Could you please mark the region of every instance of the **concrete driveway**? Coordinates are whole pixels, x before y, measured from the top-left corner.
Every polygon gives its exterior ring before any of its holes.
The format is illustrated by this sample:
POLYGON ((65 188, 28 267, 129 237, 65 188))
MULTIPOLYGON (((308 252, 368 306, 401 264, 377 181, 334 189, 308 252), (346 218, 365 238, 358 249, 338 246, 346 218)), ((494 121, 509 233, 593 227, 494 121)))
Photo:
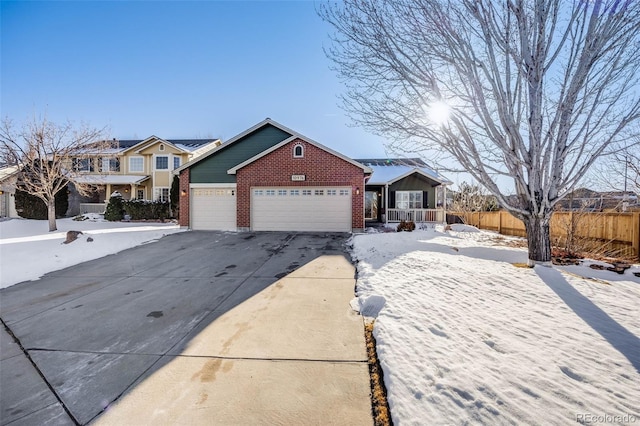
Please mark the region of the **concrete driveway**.
POLYGON ((193 231, 168 236, 159 241, 52 273, 37 281, 22 283, 0 291, 0 316, 5 327, 0 331, 0 423, 5 424, 86 424, 93 421, 121 424, 137 411, 136 423, 192 423, 210 419, 226 405, 228 423, 248 423, 247 417, 232 417, 234 402, 240 412, 266 394, 276 396, 262 399, 272 412, 271 416, 254 410, 251 423, 288 422, 283 413, 304 415, 295 422, 317 423, 323 412, 352 416, 355 423, 371 424, 368 383, 367 366, 361 320, 348 310, 348 298, 353 295, 353 268, 345 259, 345 234, 227 233, 193 231), (185 417, 173 417, 163 409, 190 392, 201 392, 199 409, 210 407, 213 411, 200 417, 187 417, 195 413, 187 399, 183 407, 185 417), (314 376, 310 386, 327 385, 328 399, 314 400, 303 382, 291 387, 291 377, 287 378, 287 362, 294 363, 294 377, 314 376), (230 376, 215 388, 210 387, 218 371, 230 371, 233 361, 238 377, 230 376), (279 399, 290 406, 284 411, 273 405, 279 399), (296 392, 310 395, 297 401, 289 401, 296 392), (171 395, 170 401, 158 401, 161 395, 171 395), (240 395, 234 399, 224 393, 234 391, 240 395), (341 394, 340 387, 348 388, 348 395, 341 394))

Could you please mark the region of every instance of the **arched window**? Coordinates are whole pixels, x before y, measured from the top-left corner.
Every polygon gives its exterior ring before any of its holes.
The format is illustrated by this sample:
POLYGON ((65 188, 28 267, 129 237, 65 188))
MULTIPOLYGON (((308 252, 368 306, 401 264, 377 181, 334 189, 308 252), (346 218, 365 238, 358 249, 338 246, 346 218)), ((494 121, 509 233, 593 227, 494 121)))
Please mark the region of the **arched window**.
POLYGON ((164 151, 165 149, 165 148, 164 144, 160 144, 159 147, 159 151, 164 151))
POLYGON ((296 144, 293 149, 293 157, 296 158, 303 158, 304 156, 304 146, 301 144, 296 144))

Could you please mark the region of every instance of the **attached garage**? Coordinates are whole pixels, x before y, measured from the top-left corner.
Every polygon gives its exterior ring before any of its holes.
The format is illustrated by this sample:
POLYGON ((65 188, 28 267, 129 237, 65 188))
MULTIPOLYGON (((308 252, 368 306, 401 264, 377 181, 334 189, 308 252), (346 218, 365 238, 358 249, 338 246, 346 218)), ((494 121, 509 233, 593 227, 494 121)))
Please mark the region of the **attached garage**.
POLYGON ((310 186, 308 187, 255 187, 251 189, 251 229, 257 231, 297 231, 348 232, 352 231, 352 210, 351 187, 330 187, 310 186))
POLYGON ((203 230, 331 232, 357 232, 364 229, 364 190, 366 181, 371 174, 371 169, 270 119, 266 119, 199 157, 174 170, 180 177, 180 225, 203 230))
POLYGON ((204 187, 191 187, 191 207, 192 229, 197 230, 236 230, 236 189, 233 187, 202 186, 204 187))

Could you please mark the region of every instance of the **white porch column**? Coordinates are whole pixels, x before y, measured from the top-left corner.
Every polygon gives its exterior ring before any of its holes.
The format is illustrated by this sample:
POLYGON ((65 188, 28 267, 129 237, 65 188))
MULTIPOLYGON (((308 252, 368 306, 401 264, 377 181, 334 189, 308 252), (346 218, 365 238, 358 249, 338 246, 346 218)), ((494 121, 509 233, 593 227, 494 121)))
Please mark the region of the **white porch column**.
POLYGON ((447 205, 446 207, 447 199, 447 195, 446 193, 447 189, 447 185, 445 184, 443 184, 443 222, 446 226, 447 221, 446 219, 447 205))
POLYGON ((388 199, 389 201, 388 192, 388 184, 385 184, 385 225, 388 224, 388 215, 389 217, 388 208, 388 199))

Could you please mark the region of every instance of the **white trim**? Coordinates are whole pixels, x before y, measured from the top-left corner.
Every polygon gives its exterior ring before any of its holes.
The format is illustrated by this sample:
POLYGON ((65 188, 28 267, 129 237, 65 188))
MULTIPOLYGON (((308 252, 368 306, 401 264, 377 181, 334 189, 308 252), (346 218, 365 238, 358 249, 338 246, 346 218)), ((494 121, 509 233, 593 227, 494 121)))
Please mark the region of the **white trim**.
POLYGON ((127 157, 128 159, 128 165, 127 163, 129 173, 144 173, 145 171, 145 165, 144 156, 139 155, 141 156, 131 156, 127 157), (142 170, 132 170, 131 165, 131 160, 134 159, 141 159, 142 161, 142 170))
POLYGON ((304 158, 305 153, 303 152, 305 151, 304 146, 302 143, 295 143, 293 147, 293 158, 304 158), (301 151, 300 155, 296 155, 296 151, 299 147, 301 151))
POLYGON ((190 189, 205 188, 237 188, 237 184, 235 183, 190 183, 189 186, 190 189))
POLYGON ((362 169, 366 173, 372 173, 372 169, 357 162, 329 148, 310 139, 306 139, 300 135, 294 135, 281 142, 263 151, 255 156, 232 168, 227 171, 228 174, 236 174, 236 171, 259 159, 292 142, 297 139, 300 139, 312 145, 349 163, 362 169))
MULTIPOLYGON (((440 180, 425 172, 418 168, 413 168, 415 169, 410 170, 399 176, 386 182, 386 184, 392 184, 413 174, 414 173, 418 173, 427 178, 442 185, 450 183, 451 182, 440 180)), ((372 185, 376 185, 371 183, 370 183, 372 185)))

